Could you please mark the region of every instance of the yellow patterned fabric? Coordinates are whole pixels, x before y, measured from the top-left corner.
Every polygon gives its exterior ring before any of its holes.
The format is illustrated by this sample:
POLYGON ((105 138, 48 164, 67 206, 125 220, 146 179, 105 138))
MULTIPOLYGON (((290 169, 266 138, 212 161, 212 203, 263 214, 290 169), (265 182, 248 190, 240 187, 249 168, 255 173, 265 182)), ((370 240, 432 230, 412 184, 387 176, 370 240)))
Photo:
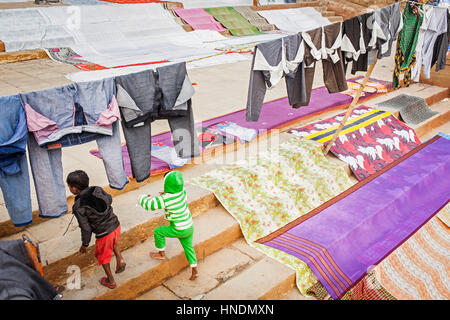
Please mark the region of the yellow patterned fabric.
POLYGON ((330 162, 325 158, 321 149, 317 143, 297 137, 293 137, 286 143, 259 154, 223 167, 191 180, 190 183, 207 189, 213 192, 221 203, 239 223, 244 236, 249 245, 261 251, 270 257, 284 263, 296 271, 297 288, 305 295, 309 288, 317 283, 317 279, 309 267, 302 261, 296 257, 264 245, 254 243, 254 241, 278 229, 286 224, 303 215, 347 189, 353 184, 343 167, 330 162))

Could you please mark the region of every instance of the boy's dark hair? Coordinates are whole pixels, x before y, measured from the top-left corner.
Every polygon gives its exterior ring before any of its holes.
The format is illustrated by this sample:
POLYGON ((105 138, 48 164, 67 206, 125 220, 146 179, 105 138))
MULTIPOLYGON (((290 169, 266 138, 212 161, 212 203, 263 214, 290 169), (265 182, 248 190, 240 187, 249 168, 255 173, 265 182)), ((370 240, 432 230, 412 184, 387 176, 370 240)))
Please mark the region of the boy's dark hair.
POLYGON ((81 191, 89 187, 89 178, 87 174, 83 171, 81 170, 78 170, 71 172, 67 177, 66 181, 69 186, 74 187, 81 191))

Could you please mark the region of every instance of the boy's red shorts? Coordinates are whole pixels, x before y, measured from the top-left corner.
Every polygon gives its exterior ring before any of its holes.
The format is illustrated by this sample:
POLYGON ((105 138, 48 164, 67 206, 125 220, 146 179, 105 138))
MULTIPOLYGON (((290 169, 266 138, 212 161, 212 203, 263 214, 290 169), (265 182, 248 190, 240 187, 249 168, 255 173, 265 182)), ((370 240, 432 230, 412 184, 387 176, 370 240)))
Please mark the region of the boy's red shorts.
POLYGON ((118 242, 121 230, 120 224, 115 230, 106 236, 98 239, 96 239, 95 253, 95 257, 96 257, 98 261, 98 265, 101 265, 109 263, 113 255, 113 246, 118 242))

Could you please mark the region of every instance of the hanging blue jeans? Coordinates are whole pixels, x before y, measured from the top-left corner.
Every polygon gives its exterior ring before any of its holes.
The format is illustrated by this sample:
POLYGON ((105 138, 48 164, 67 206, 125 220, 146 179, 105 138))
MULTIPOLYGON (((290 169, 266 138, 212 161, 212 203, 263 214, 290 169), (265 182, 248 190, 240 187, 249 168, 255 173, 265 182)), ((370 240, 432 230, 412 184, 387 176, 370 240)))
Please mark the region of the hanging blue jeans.
MULTIPOLYGON (((63 176, 62 155, 62 148, 46 149, 39 146, 34 138, 33 134, 29 134, 28 145, 31 168, 36 189, 36 193, 39 206, 39 216, 49 218, 56 218, 66 213, 68 209, 66 192, 65 179, 63 176)), ((110 186, 112 188, 119 189, 123 189, 128 182, 124 169, 121 146, 119 126, 118 120, 112 125, 113 131, 113 135, 109 136, 97 134, 96 140, 100 152, 102 156, 110 186)), ((73 140, 70 144, 75 145, 80 140, 73 140)), ((62 139, 67 139, 67 136, 62 139)))
POLYGON ((32 219, 32 212, 30 192, 30 184, 27 160, 26 156, 27 134, 27 129, 26 118, 19 95, 14 96, 0 97, 0 185, 8 212, 13 223, 17 227, 24 226, 31 223, 32 219))

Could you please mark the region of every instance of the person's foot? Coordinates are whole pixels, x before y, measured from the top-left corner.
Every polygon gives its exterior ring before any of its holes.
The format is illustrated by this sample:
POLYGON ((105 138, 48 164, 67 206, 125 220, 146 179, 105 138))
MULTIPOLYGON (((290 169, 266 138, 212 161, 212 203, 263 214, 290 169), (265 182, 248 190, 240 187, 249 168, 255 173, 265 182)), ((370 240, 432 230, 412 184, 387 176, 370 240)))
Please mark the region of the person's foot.
POLYGON ((124 271, 126 267, 126 264, 124 260, 120 261, 117 265, 115 272, 116 274, 120 273, 124 271))
POLYGON ((198 276, 198 272, 196 267, 192 268, 192 273, 190 278, 188 279, 191 280, 195 280, 198 276))
POLYGON ((150 253, 150 257, 156 260, 164 260, 166 257, 164 252, 163 251, 159 251, 157 252, 152 252, 150 253))
POLYGON ((112 289, 116 288, 117 284, 116 285, 115 281, 111 282, 109 282, 107 277, 102 277, 99 281, 100 284, 110 289, 112 289))

